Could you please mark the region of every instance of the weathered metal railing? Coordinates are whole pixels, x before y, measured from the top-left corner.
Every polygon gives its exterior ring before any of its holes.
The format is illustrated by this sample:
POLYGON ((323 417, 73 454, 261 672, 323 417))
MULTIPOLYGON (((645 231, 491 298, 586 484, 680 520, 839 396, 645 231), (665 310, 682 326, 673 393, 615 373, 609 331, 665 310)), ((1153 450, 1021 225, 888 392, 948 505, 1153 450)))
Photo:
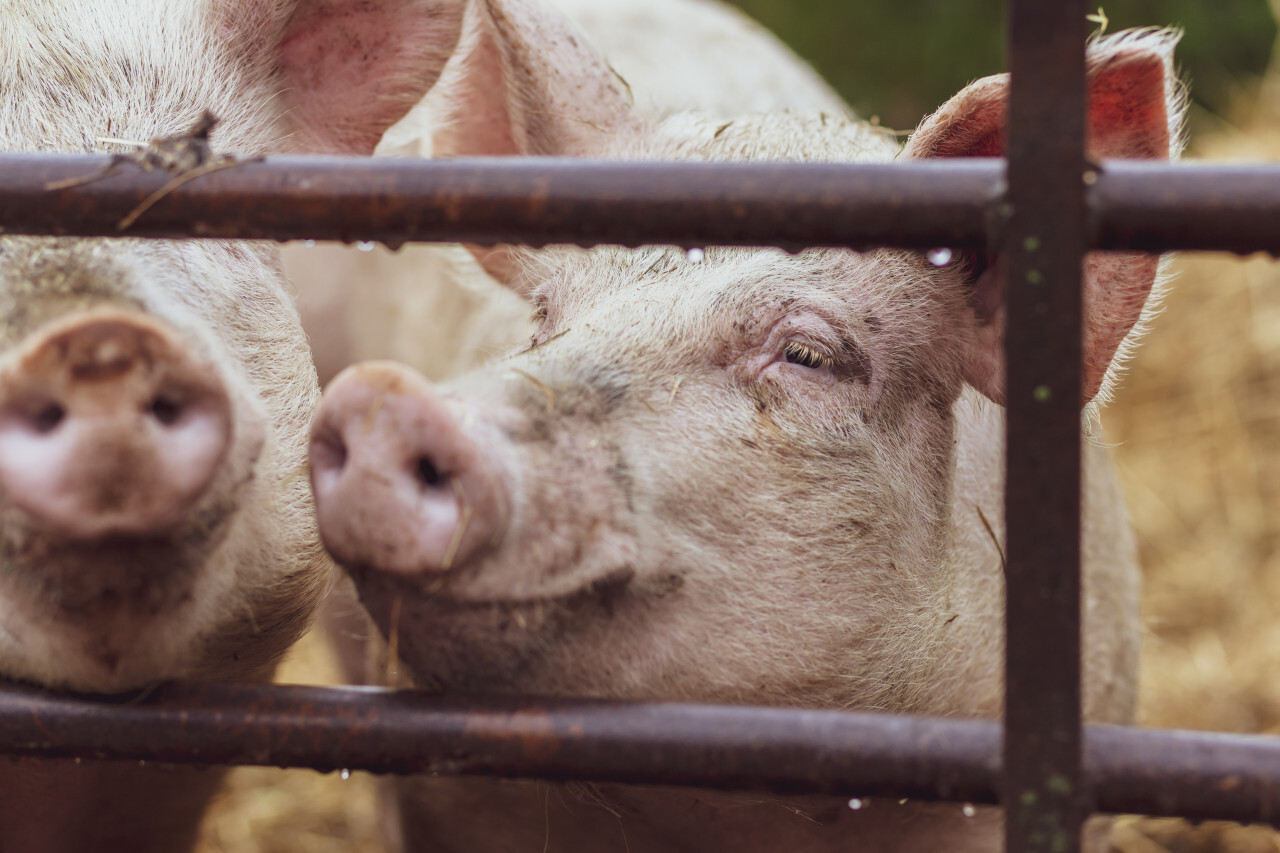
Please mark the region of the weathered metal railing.
POLYGON ((1006 849, 1016 851, 1078 850, 1090 807, 1083 768, 1081 629, 1081 440, 1083 261, 1088 245, 1085 187, 1085 15, 1079 4, 1015 2, 1009 6, 1009 41, 1012 46, 1007 150, 1008 182, 1003 233, 993 236, 1007 262, 1005 343, 1006 399, 1005 567, 1006 599, 1004 774, 1001 800, 1004 805, 1006 849))
MULTIPOLYGON (((172 238, 184 236, 373 241, 395 245, 413 241, 620 244, 827 246, 981 247, 1000 234, 1006 181, 1004 160, 989 159, 873 164, 746 163, 724 164, 594 162, 544 158, 490 158, 441 161, 283 156, 213 172, 173 190, 124 230, 118 224, 170 178, 131 168, 79 187, 50 191, 49 184, 100 173, 110 159, 100 155, 0 154, 0 227, 4 233, 172 238)), ((1085 191, 1088 245, 1099 249, 1280 251, 1280 169, 1262 166, 1184 165, 1105 161, 1085 191)))
MULTIPOLYGON (((401 773, 427 772, 557 779, 586 779, 794 793, 821 793, 992 804, 1000 802, 1001 726, 997 722, 806 710, 531 698, 458 698, 390 690, 213 684, 170 684, 138 700, 80 699, 23 687, 0 690, 0 752, 51 757, 206 764, 244 764, 401 773)), ((1083 742, 1088 810, 1245 821, 1280 821, 1280 738, 1088 725, 1083 742)))
POLYGON ((428 771, 941 799, 1005 805, 1009 852, 1078 850, 1080 821, 1092 811, 1280 821, 1280 739, 1080 725, 1079 512, 1080 262, 1087 249, 1280 251, 1280 168, 1117 164, 1087 165, 1084 158, 1083 4, 1010 0, 1010 53, 1013 75, 1008 160, 871 166, 751 164, 618 164, 534 160, 425 162, 283 158, 237 164, 177 187, 131 220, 168 177, 127 168, 79 186, 51 190, 48 186, 102 171, 106 158, 19 154, 0 158, 0 226, 6 233, 378 240, 392 245, 415 240, 709 245, 989 247, 1009 257, 1008 607, 1007 724, 814 711, 525 699, 462 702, 405 692, 219 685, 171 685, 129 703, 65 697, 17 687, 0 691, 0 751, 33 755, 204 763, 246 763, 401 772, 428 771))

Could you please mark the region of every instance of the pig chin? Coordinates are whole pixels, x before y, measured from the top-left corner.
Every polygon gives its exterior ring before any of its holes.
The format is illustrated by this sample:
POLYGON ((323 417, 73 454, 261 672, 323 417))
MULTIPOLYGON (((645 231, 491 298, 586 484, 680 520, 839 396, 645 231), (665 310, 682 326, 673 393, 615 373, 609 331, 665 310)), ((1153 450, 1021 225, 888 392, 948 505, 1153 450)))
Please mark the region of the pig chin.
POLYGON ((6 524, 0 556, 0 668, 10 676, 47 685, 96 692, 112 692, 136 688, 162 677, 174 676, 175 661, 183 659, 194 631, 196 598, 203 596, 209 558, 226 537, 234 515, 230 503, 196 515, 191 521, 161 537, 104 536, 93 540, 72 541, 48 536, 29 526, 6 524))
POLYGON ((486 600, 464 599, 450 594, 443 588, 426 594, 420 584, 396 575, 357 569, 351 571, 362 601, 385 637, 390 638, 420 687, 469 692, 500 692, 555 689, 589 693, 594 689, 589 680, 569 685, 558 683, 574 676, 565 670, 558 651, 579 633, 620 617, 624 612, 673 593, 683 585, 681 575, 668 573, 652 578, 639 577, 630 567, 619 567, 570 592, 554 595, 486 600), (556 684, 553 689, 547 681, 554 669, 556 684))

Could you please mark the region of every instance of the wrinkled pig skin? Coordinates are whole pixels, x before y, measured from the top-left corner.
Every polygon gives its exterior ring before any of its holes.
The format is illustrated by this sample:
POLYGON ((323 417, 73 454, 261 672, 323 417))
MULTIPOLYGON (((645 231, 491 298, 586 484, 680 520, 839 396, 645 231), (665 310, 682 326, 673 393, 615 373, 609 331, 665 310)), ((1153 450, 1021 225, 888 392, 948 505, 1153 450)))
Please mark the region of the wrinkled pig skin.
MULTIPOLYGON (((127 694, 171 678, 267 680, 281 654, 305 629, 334 572, 317 537, 307 479, 306 428, 319 396, 314 368, 275 246, 248 242, 0 237, 0 600, 0 677, 89 694, 127 694)), ((141 144, 190 132, 207 110, 219 120, 209 141, 213 151, 243 157, 280 152, 368 154, 386 129, 422 98, 454 44, 436 32, 457 33, 457 9, 441 3, 298 2, 294 0, 22 0, 0 8, 0 151, 79 152, 122 151, 120 140, 141 144)), ((8 853, 109 850, 178 851, 191 847, 204 804, 220 780, 218 771, 0 757, 0 849, 8 853)))
MULTIPOLYGON (((322 536, 420 686, 444 690, 827 707, 975 717, 998 717, 1002 699, 1002 322, 998 259, 963 255, 939 267, 918 253, 709 249, 700 258, 663 248, 523 251, 476 249, 482 263, 530 301, 538 329, 522 351, 440 386, 386 362, 356 366, 333 380, 313 427, 312 472, 322 536)), ((636 116, 606 66, 546 8, 519 0, 470 3, 459 49, 440 79, 435 155, 499 153, 642 159, 857 161, 999 155, 1002 148, 1006 78, 978 80, 927 119, 902 150, 876 128, 824 116, 756 115, 728 122, 684 113, 655 123, 636 116)), ((957 805, 874 801, 858 811, 832 800, 468 779, 417 778, 399 784, 405 849, 462 850, 990 851, 999 849, 999 814, 986 809, 969 819, 957 805)), ((1093 721, 1132 721, 1139 638, 1137 562, 1122 499, 1093 418, 1157 281, 1157 260, 1140 255, 1099 253, 1086 262, 1084 621, 1085 714, 1093 721)), ((1168 32, 1111 36, 1090 48, 1091 154, 1096 157, 1167 158, 1176 153, 1182 109, 1168 32)))

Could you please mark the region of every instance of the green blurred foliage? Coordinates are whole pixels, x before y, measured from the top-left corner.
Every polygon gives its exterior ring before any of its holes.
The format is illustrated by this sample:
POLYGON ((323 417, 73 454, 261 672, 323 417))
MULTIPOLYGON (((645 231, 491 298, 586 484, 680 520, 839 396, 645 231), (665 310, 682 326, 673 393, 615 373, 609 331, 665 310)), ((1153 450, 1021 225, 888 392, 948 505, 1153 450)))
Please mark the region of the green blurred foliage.
MULTIPOLYGON (((878 116, 886 126, 909 129, 970 80, 1004 70, 1004 0, 731 0, 782 38, 810 62, 864 117, 878 116)), ((1277 32, 1267 0, 1112 0, 1102 7, 1109 22, 1107 31, 1146 25, 1176 25, 1186 30, 1177 58, 1198 105, 1221 114, 1265 70, 1277 32)))

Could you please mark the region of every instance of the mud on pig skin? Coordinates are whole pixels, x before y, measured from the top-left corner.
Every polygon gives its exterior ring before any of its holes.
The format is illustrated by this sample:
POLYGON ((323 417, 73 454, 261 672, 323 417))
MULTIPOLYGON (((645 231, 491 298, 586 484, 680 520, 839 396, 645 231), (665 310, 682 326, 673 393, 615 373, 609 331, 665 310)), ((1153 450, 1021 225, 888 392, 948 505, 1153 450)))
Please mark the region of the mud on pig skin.
MULTIPOLYGON (((141 690, 168 678, 266 680, 282 653, 304 630, 333 572, 316 534, 306 472, 306 428, 318 397, 314 368, 274 246, 247 242, 0 237, 0 677, 97 694, 141 690)), ((180 136, 198 125, 206 111, 219 119, 210 141, 214 152, 245 156, 282 152, 369 153, 384 131, 421 98, 453 43, 430 33, 458 33, 453 9, 437 3, 297 2, 293 0, 25 0, 0 5, 0 150, 85 153, 180 136)), ((7 851, 182 850, 191 845, 203 805, 219 782, 218 771, 0 758, 0 849, 7 851)))
MULTIPOLYGON (((1001 713, 1002 308, 997 259, 963 257, 938 268, 919 253, 708 249, 698 262, 670 248, 520 249, 477 250, 484 264, 530 301, 539 329, 524 350, 440 387, 390 363, 356 366, 333 381, 312 430, 313 477, 322 536, 420 684, 440 689, 808 706, 991 717, 1001 713)), ((863 161, 1001 154, 1007 79, 978 80, 925 120, 902 151, 877 129, 853 122, 789 115, 747 116, 729 123, 687 113, 654 123, 635 116, 606 66, 547 9, 517 0, 470 3, 458 53, 443 73, 444 118, 432 142, 436 154, 505 153, 642 159, 863 161)), ((558 786, 476 779, 421 778, 399 785, 407 848, 519 850, 550 844, 575 851, 705 849, 914 851, 999 849, 999 815, 989 810, 967 819, 956 805, 880 804, 856 812, 832 802, 608 786, 558 786)), ((1132 720, 1139 630, 1137 557, 1107 454, 1093 430, 1085 451, 1085 712, 1092 721, 1132 720)), ((1183 105, 1170 68, 1174 36, 1152 31, 1110 36, 1089 48, 1093 157, 1167 158, 1176 153, 1183 105)), ((1099 253, 1086 263, 1086 407, 1094 414, 1157 280, 1155 257, 1099 253)))

